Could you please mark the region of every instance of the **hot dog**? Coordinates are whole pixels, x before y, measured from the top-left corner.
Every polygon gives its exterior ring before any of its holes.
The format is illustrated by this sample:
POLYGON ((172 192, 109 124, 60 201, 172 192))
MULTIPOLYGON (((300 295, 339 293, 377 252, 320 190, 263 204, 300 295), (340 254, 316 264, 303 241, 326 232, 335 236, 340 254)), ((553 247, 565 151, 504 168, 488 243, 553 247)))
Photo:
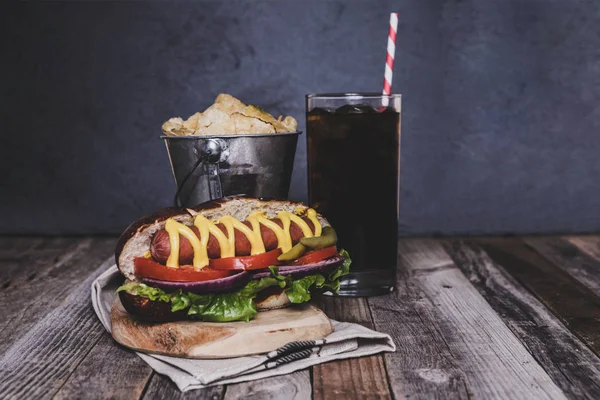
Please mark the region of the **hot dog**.
POLYGON ((232 197, 217 200, 188 208, 172 208, 160 210, 131 224, 119 238, 115 254, 118 268, 127 281, 118 290, 120 300, 125 309, 137 318, 150 321, 165 321, 185 319, 199 319, 205 321, 248 321, 259 311, 284 307, 292 303, 301 303, 310 300, 310 294, 338 288, 340 276, 348 273, 348 259, 335 246, 336 236, 328 221, 315 210, 301 203, 261 199, 232 197), (313 281, 305 279, 313 275, 320 275, 313 281), (294 284, 298 280, 304 280, 301 285, 294 284), (234 236, 230 238, 227 232, 232 232, 234 236), (306 288, 306 282, 314 282, 306 288))
MULTIPOLYGON (((158 262, 164 264, 167 260, 171 251, 170 247, 169 236, 166 230, 162 229, 155 233, 150 246, 151 257, 158 262)), ((246 236, 235 228, 235 256, 242 256, 250 255, 251 247, 250 243, 246 236)), ((180 263, 185 264, 191 264, 194 254, 191 244, 185 237, 181 237, 179 256, 180 263)), ((267 251, 277 248, 278 243, 274 231, 261 224, 261 236, 267 251)), ((210 235, 207 247, 208 255, 212 259, 220 257, 220 247, 218 242, 214 236, 210 235)), ((290 228, 290 233, 293 245, 297 244, 304 235, 300 227, 295 223, 291 221, 290 228)), ((314 232, 314 225, 308 217, 301 218, 307 223, 312 232, 314 232)), ((226 227, 222 224, 215 224, 219 229, 227 235, 226 227)), ((276 218, 272 220, 282 228, 283 224, 282 221, 276 218)), ((199 230, 195 227, 191 227, 196 236, 200 237, 199 230)), ((243 224, 251 228, 250 222, 244 220, 243 224)))

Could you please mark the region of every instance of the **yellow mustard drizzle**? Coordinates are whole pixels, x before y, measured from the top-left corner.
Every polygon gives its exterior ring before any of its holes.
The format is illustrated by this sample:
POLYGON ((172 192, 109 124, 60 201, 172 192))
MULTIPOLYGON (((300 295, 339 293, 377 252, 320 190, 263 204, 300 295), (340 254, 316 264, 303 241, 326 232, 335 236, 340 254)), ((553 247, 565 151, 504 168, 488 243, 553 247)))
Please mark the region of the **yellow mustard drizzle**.
MULTIPOLYGON (((201 215, 197 215, 194 221, 194 225, 199 229, 201 236, 201 240, 203 244, 205 253, 207 250, 207 246, 210 234, 212 234, 218 241, 221 251, 221 257, 233 257, 235 254, 235 249, 230 249, 228 238, 216 225, 216 224, 201 215)), ((208 264, 208 254, 206 256, 204 265, 208 264)))
POLYGON ((253 212, 246 219, 251 223, 252 229, 232 216, 225 216, 214 222, 201 215, 197 215, 194 220, 194 225, 198 228, 200 238, 187 226, 169 218, 164 226, 169 238, 171 251, 166 264, 169 268, 179 268, 180 234, 185 236, 191 244, 194 252, 193 264, 195 268, 201 269, 209 264, 207 248, 210 233, 216 238, 219 244, 222 258, 235 256, 235 228, 243 233, 251 244, 251 255, 261 254, 266 252, 261 233, 260 224, 264 225, 273 231, 278 241, 278 246, 284 253, 292 249, 292 240, 290 232, 290 226, 292 221, 298 225, 306 237, 320 236, 322 232, 322 227, 316 216, 316 210, 308 209, 306 215, 311 221, 315 228, 314 234, 308 224, 297 215, 286 211, 279 212, 277 216, 282 222, 282 228, 272 220, 267 218, 264 211, 253 212), (223 224, 227 231, 227 236, 215 225, 219 222, 223 224))
POLYGON ((313 224, 315 229, 314 236, 321 236, 322 232, 322 227, 317 217, 317 214, 315 210, 311 208, 310 207, 307 211, 307 216, 309 219, 313 224))
POLYGON ((235 253, 235 233, 234 229, 236 229, 243 233, 251 244, 251 255, 260 254, 266 252, 260 231, 260 227, 257 222, 256 224, 252 224, 253 228, 252 230, 243 223, 231 216, 224 216, 220 221, 227 228, 230 249, 235 253))
POLYGON ((266 251, 262 238, 260 224, 257 217, 251 214, 245 219, 250 222, 252 227, 252 231, 255 233, 256 241, 256 253, 253 253, 255 244, 249 239, 252 247, 251 251, 252 255, 261 253, 266 251))
POLYGON ((267 218, 264 211, 259 211, 250 214, 250 218, 255 218, 259 223, 264 225, 273 231, 278 241, 278 248, 282 249, 282 252, 286 252, 290 250, 292 246, 291 243, 292 243, 291 238, 289 234, 289 220, 288 225, 287 236, 284 230, 285 226, 285 220, 283 224, 284 228, 279 227, 275 222, 267 218))
POLYGON ((304 237, 309 237, 307 238, 313 237, 313 233, 308 224, 300 217, 298 215, 283 211, 278 214, 279 218, 283 220, 282 215, 283 214, 289 219, 298 225, 301 229, 303 233, 304 237))
POLYGON ((201 260, 202 246, 200 245, 200 241, 193 231, 185 225, 172 219, 168 219, 165 225, 165 230, 169 233, 170 247, 171 251, 166 263, 167 267, 176 268, 180 267, 179 266, 180 234, 186 237, 192 246, 194 253, 194 258, 193 263, 196 268, 201 268, 207 264, 201 266, 201 260))
MULTIPOLYGON (((193 266, 197 268, 201 268, 209 264, 208 251, 208 242, 210 233, 210 228, 209 221, 204 217, 199 215, 195 218, 194 222, 194 226, 196 226, 199 232, 201 246, 200 251, 198 257, 198 265, 193 266)), ((195 252, 194 257, 195 260, 197 255, 195 252)))

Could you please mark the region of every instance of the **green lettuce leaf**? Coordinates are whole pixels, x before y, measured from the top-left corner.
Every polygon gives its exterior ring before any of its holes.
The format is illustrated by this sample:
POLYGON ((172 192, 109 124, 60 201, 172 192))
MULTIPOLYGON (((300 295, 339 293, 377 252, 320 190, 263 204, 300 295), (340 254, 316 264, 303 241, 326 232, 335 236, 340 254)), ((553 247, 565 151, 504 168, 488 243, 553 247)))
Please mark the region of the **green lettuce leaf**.
MULTIPOLYGON (((257 312, 253 299, 254 296, 246 297, 242 295, 239 293, 231 293, 212 295, 208 295, 212 298, 207 302, 199 302, 193 301, 192 305, 187 315, 193 315, 205 321, 220 322, 237 321, 241 320, 246 321, 250 321, 257 312)), ((205 295, 193 295, 199 297, 208 297, 205 295)))
POLYGON ((349 273, 349 269, 351 264, 351 260, 346 250, 341 250, 340 253, 344 258, 343 264, 331 272, 327 278, 320 274, 311 275, 297 279, 292 279, 288 276, 285 277, 280 275, 276 266, 269 267, 272 276, 281 281, 287 281, 285 292, 291 303, 297 304, 310 301, 312 291, 321 292, 330 291, 337 294, 339 290, 341 277, 349 273))
POLYGON ((145 284, 136 282, 129 282, 120 287, 117 291, 126 291, 132 294, 142 296, 150 299, 171 303, 171 311, 175 312, 188 309, 187 314, 198 320, 219 322, 240 321, 248 321, 253 318, 257 311, 253 300, 260 291, 272 286, 285 287, 285 283, 273 277, 259 279, 250 282, 238 292, 218 294, 195 294, 178 290, 172 293, 168 293, 158 288, 151 287, 145 284))
POLYGON ((290 287, 285 290, 286 294, 290 300, 290 302, 295 304, 302 303, 310 301, 311 297, 310 289, 317 281, 322 282, 326 279, 322 275, 319 274, 315 275, 308 276, 298 279, 292 281, 290 287))
POLYGON ((150 299, 154 301, 158 300, 160 301, 167 302, 171 301, 171 296, 160 289, 148 286, 142 283, 132 282, 128 282, 117 289, 117 292, 126 291, 134 295, 139 295, 150 299))
POLYGON ((344 258, 343 264, 335 270, 330 274, 329 278, 332 282, 340 278, 341 276, 346 275, 349 273, 350 269, 351 262, 352 262, 348 253, 346 250, 342 249, 340 253, 344 258))
POLYGON ((329 291, 337 293, 340 285, 340 277, 349 273, 351 261, 347 252, 343 250, 339 253, 344 256, 344 262, 326 277, 321 274, 310 275, 299 279, 293 279, 289 276, 280 275, 276 266, 268 267, 271 273, 269 277, 251 281, 237 292, 217 294, 195 294, 178 290, 171 293, 137 282, 127 282, 116 291, 126 291, 134 295, 142 296, 154 301, 171 302, 171 312, 187 310, 187 314, 198 320, 219 322, 240 321, 249 321, 257 312, 254 299, 259 292, 270 287, 277 286, 284 289, 292 304, 308 302, 311 298, 311 293, 329 291))

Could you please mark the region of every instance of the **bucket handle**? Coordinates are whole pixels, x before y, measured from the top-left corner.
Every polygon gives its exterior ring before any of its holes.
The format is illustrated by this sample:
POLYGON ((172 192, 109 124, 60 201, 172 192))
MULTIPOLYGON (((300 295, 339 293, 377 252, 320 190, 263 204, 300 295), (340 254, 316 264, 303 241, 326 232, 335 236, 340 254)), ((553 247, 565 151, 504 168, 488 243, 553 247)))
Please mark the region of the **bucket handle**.
POLYGON ((200 156, 190 171, 185 176, 177 188, 174 198, 174 203, 175 207, 181 207, 180 193, 190 177, 191 177, 199 166, 206 161, 207 174, 209 182, 209 196, 211 200, 221 198, 222 196, 222 190, 219 175, 219 162, 227 159, 228 154, 227 150, 228 146, 224 141, 217 139, 209 139, 202 148, 200 156))
POLYGON ((212 153, 208 153, 198 158, 198 159, 190 171, 186 175, 178 186, 176 192, 174 196, 174 207, 182 207, 181 202, 179 197, 182 190, 188 180, 193 174, 201 163, 207 159, 212 153))

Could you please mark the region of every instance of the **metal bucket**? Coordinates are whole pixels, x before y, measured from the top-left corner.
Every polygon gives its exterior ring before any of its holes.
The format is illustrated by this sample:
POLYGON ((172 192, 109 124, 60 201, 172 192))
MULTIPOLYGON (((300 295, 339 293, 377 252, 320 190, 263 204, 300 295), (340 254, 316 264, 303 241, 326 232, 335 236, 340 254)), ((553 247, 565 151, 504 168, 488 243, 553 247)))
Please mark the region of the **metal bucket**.
POLYGON ((244 194, 248 196, 286 199, 288 194, 299 132, 292 133, 204 136, 160 136, 165 142, 177 188, 174 201, 176 206, 190 206, 227 196, 244 194))

